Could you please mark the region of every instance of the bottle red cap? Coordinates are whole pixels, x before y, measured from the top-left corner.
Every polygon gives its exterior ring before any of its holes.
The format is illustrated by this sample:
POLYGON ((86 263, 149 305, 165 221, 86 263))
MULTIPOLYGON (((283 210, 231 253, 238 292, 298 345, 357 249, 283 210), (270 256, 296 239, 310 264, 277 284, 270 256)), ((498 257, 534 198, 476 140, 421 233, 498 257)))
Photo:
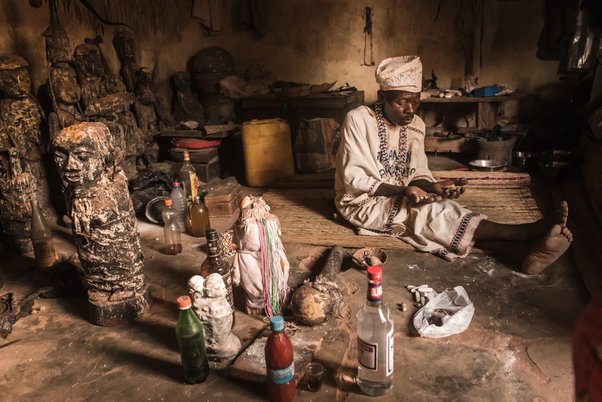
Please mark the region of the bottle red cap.
POLYGON ((177 300, 177 304, 179 309, 185 309, 190 307, 191 305, 191 300, 189 296, 179 296, 177 300))
POLYGON ((176 181, 173 182, 173 187, 178 187, 180 186, 180 182, 176 181))
POLYGON ((170 207, 168 206, 172 206, 173 202, 171 198, 168 198, 164 200, 164 205, 170 207))
POLYGON ((382 268, 377 266, 369 266, 367 270, 367 274, 369 279, 372 280, 382 280, 382 268))

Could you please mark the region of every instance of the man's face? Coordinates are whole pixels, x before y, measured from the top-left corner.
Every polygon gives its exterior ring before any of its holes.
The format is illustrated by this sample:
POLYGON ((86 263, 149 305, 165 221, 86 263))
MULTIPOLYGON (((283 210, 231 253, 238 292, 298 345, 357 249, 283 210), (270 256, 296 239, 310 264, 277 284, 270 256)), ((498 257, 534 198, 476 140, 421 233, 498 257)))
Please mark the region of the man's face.
POLYGON ((92 147, 84 145, 71 144, 74 146, 57 146, 54 153, 54 158, 63 182, 67 185, 78 187, 96 181, 104 170, 104 161, 101 155, 92 147))
POLYGON ((397 125, 404 126, 410 124, 420 104, 420 93, 415 93, 404 91, 379 91, 379 97, 383 102, 385 116, 393 123, 397 125))

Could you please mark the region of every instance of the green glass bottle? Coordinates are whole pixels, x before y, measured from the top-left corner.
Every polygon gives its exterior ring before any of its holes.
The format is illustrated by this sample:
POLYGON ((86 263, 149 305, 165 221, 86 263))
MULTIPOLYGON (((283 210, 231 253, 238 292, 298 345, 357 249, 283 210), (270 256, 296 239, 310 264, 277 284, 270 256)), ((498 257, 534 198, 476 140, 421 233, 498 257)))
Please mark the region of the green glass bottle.
POLYGON ((181 356, 181 360, 184 371, 184 375, 188 383, 202 383, 207 379, 209 372, 209 367, 202 327, 202 324, 191 309, 191 300, 189 296, 182 296, 177 299, 177 303, 180 310, 179 316, 176 325, 176 334, 178 341, 181 356))

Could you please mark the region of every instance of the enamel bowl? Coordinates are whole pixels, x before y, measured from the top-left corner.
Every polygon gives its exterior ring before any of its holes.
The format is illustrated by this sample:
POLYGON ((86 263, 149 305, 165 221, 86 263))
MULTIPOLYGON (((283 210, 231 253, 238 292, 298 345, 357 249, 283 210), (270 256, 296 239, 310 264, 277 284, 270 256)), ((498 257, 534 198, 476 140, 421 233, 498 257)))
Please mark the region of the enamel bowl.
POLYGON ((507 163, 503 161, 483 159, 479 159, 477 160, 473 160, 469 162, 469 165, 472 170, 481 171, 497 171, 502 169, 506 167, 507 163))

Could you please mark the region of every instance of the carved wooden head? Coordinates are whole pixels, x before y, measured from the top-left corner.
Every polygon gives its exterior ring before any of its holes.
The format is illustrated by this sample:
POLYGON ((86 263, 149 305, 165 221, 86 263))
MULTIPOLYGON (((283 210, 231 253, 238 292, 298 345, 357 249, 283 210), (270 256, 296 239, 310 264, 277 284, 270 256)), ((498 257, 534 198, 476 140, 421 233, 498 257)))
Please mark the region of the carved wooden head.
POLYGON ((20 56, 9 54, 0 54, 0 94, 1 94, 9 98, 21 98, 26 96, 30 93, 31 82, 29 73, 27 69, 28 65, 27 61, 20 56))
POLYGON ((65 186, 73 188, 94 186, 103 175, 109 175, 114 166, 116 154, 111 133, 105 124, 98 122, 84 122, 67 127, 60 131, 58 135, 53 139, 55 163, 65 186))

